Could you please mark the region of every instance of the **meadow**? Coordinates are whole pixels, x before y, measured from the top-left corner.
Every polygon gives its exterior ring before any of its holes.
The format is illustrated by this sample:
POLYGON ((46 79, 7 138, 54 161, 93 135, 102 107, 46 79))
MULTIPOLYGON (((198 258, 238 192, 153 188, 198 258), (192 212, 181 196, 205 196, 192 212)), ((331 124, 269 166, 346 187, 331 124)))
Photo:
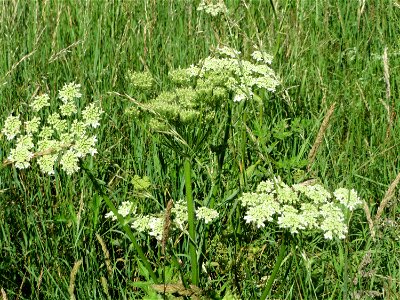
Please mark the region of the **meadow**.
MULTIPOLYGON (((0 287, 1 299, 400 299, 400 212, 398 207, 400 172, 399 74, 400 52, 400 3, 394 0, 360 1, 306 0, 226 0, 222 10, 214 12, 200 5, 219 2, 194 0, 66 1, 13 1, 0 1, 0 147, 0 287), (32 101, 42 94, 49 94, 49 106, 36 114, 44 120, 62 104, 58 92, 68 83, 80 84, 81 97, 76 97, 76 114, 82 115, 92 102, 102 108, 101 120, 89 130, 96 138, 96 152, 81 159, 72 175, 65 171, 63 161, 58 158, 53 175, 43 174, 36 161, 45 153, 33 158, 28 168, 18 168, 8 158, 17 141, 7 139, 4 129, 8 116, 17 114, 22 121, 33 120, 32 101), (316 185, 330 191, 345 188, 356 191, 362 203, 343 214, 344 235, 292 226, 288 226, 276 215, 267 222, 255 224, 246 210, 246 199, 255 191, 264 197, 265 182, 273 182, 268 192, 279 194, 279 188, 300 194, 303 187, 316 185), (271 86, 239 95, 226 88, 227 73, 198 76, 209 57, 217 60, 222 50, 230 63, 238 62, 239 73, 251 65, 252 52, 271 54, 272 61, 262 58, 268 71, 271 86), (138 230, 142 223, 132 223, 138 216, 147 218, 146 230, 138 230), (159 232, 149 231, 149 220, 157 221, 159 232), (188 79, 188 67, 198 72, 188 79), (212 210, 199 215, 201 206, 212 210), (170 94, 179 95, 170 103, 170 94), (178 210, 187 218, 181 220, 178 210)), ((65 121, 72 123, 73 119, 69 114, 65 121)))

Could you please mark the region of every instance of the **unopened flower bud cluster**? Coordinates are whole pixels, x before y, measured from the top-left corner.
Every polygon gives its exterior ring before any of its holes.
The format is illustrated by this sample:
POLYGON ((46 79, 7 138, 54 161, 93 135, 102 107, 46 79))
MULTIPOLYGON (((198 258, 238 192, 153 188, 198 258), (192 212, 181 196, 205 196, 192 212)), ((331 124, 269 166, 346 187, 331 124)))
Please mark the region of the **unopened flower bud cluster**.
MULTIPOLYGON (((207 116, 214 117, 213 112, 224 104, 222 102, 232 100, 236 102, 252 99, 254 94, 261 90, 273 92, 280 82, 270 66, 273 57, 264 51, 254 51, 250 56, 250 60, 244 59, 239 51, 228 47, 216 48, 215 54, 201 60, 196 64, 184 69, 178 68, 170 71, 169 77, 174 85, 174 90, 164 90, 155 97, 143 104, 142 108, 148 111, 157 113, 162 119, 174 123, 182 123, 187 124, 194 121, 196 125, 201 114, 207 122, 207 116)), ((145 88, 149 88, 154 81, 147 71, 142 74, 135 72, 130 72, 128 77, 133 87, 139 92, 145 88)), ((158 122, 153 122, 156 127, 158 122)))
MULTIPOLYGON (((24 169, 29 167, 33 158, 37 156, 37 162, 42 172, 48 174, 54 174, 54 168, 57 162, 64 171, 69 175, 79 170, 78 164, 79 160, 89 154, 93 156, 97 151, 95 147, 97 140, 95 135, 90 135, 90 127, 94 128, 99 126, 100 117, 103 112, 100 106, 93 103, 89 104, 81 113, 82 120, 79 120, 77 104, 78 99, 82 97, 79 84, 71 83, 64 85, 58 94, 58 98, 62 101, 59 107, 59 112, 54 112, 48 115, 47 119, 42 119, 38 116, 31 115, 30 120, 22 121, 20 115, 9 115, 5 121, 1 131, 4 136, 10 141, 16 140, 15 147, 11 149, 10 153, 5 163, 13 163, 16 168, 24 169)), ((50 98, 48 94, 42 94, 35 97, 29 105, 33 113, 41 113, 42 116, 47 114, 41 111, 50 106, 50 98)))
MULTIPOLYGON (((136 213, 137 209, 135 205, 131 202, 127 201, 121 204, 118 209, 118 213, 128 222, 129 222, 132 228, 139 232, 146 232, 151 236, 155 237, 159 241, 161 241, 164 227, 164 214, 152 215, 142 215, 136 213)), ((173 227, 182 231, 184 231, 188 221, 188 215, 186 203, 182 200, 178 200, 174 205, 171 211, 171 216, 173 227)), ((207 225, 219 217, 219 213, 215 210, 204 207, 200 207, 196 209, 196 216, 198 220, 203 220, 207 225)), ((106 218, 110 218, 113 220, 117 219, 113 212, 110 212, 105 215, 106 218)))
POLYGON ((345 210, 353 210, 360 206, 362 202, 354 189, 350 190, 344 188, 340 188, 334 191, 333 195, 322 186, 318 184, 312 185, 308 185, 296 184, 290 187, 279 178, 274 178, 259 183, 256 192, 243 194, 240 199, 242 206, 247 208, 245 218, 246 222, 255 224, 259 228, 264 227, 266 222, 275 222, 280 228, 289 230, 292 234, 297 233, 302 230, 315 230, 322 231, 326 239, 332 239, 336 237, 343 240, 348 231, 345 219, 345 210))

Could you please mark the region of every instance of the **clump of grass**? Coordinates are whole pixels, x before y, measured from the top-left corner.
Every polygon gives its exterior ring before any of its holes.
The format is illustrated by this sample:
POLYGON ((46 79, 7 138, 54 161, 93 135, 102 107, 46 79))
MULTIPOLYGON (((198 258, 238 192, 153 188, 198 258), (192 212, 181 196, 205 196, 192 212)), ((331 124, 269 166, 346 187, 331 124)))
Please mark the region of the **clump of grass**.
MULTIPOLYGON (((254 286, 263 276, 272 274, 282 234, 269 224, 258 230, 242 222, 245 211, 238 200, 242 192, 251 190, 261 181, 278 173, 290 185, 309 179, 317 180, 327 187, 353 186, 365 200, 365 209, 372 217, 365 221, 365 214, 353 212, 350 230, 345 240, 326 243, 322 237, 303 234, 295 240, 303 249, 302 253, 290 248, 271 285, 272 297, 294 299, 336 299, 362 297, 395 298, 399 291, 399 253, 397 225, 398 207, 388 205, 396 198, 399 144, 395 138, 400 133, 396 122, 399 49, 398 5, 390 1, 302 1, 226 1, 224 11, 215 16, 205 9, 197 10, 200 2, 216 5, 217 1, 161 1, 106 2, 99 6, 97 2, 2 2, 0 13, 0 47, 3 54, 0 59, 0 128, 11 112, 22 121, 31 120, 28 104, 36 97, 62 88, 61 82, 80 82, 84 96, 77 106, 78 113, 92 100, 101 102, 104 112, 101 126, 97 127, 96 160, 89 156, 82 166, 92 171, 68 175, 55 167, 53 177, 41 176, 39 165, 33 163, 28 170, 18 170, 10 164, 0 172, 0 276, 2 298, 32 299, 53 297, 69 298, 70 266, 85 256, 85 271, 75 278, 74 295, 92 300, 107 292, 98 274, 105 260, 98 260, 96 232, 101 235, 115 264, 114 277, 107 282, 109 295, 135 299, 146 297, 146 290, 126 288, 132 277, 148 286, 155 282, 137 258, 140 253, 112 222, 102 217, 108 211, 105 202, 120 204, 129 200, 142 214, 153 214, 164 210, 169 200, 185 198, 183 157, 161 143, 161 139, 142 118, 141 109, 130 115, 123 113, 132 105, 114 92, 127 93, 143 105, 162 91, 175 89, 177 85, 171 83, 170 70, 184 69, 206 57, 214 55, 212 49, 229 44, 242 53, 251 53, 256 49, 264 49, 275 57, 270 67, 279 75, 281 85, 275 93, 261 92, 258 101, 232 109, 228 119, 226 110, 209 130, 210 144, 196 151, 197 157, 191 165, 193 199, 198 206, 213 204, 221 215, 211 226, 197 221, 195 231, 208 232, 198 245, 201 294, 213 298, 234 297, 246 299, 260 298, 263 287, 254 286), (304 162, 314 143, 309 137, 318 135, 319 116, 328 110, 335 103, 335 114, 324 131, 323 147, 319 145, 311 170, 304 162), (136 97, 125 76, 130 70, 145 70, 152 79, 151 90, 136 97), (132 174, 148 177, 154 188, 144 197, 134 190, 132 174), (353 283, 365 253, 371 253, 371 260, 364 271, 378 271, 353 283), (383 225, 373 240, 370 228, 377 215, 383 225), (295 118, 311 123, 294 133, 295 118), (80 203, 84 203, 78 226, 73 226, 80 203), (203 242, 212 237, 213 247, 207 248, 203 242), (225 133, 233 138, 224 142, 225 133)), ((162 254, 154 239, 138 234, 144 258, 150 261, 150 269, 165 279, 161 285, 176 284, 190 291, 190 274, 187 262, 180 257, 189 253, 188 244, 178 239, 162 254)), ((4 133, 0 136, 1 160, 8 159, 10 146, 4 133)), ((51 96, 50 106, 43 109, 56 110, 57 104, 51 96)), ((195 118, 194 127, 202 133, 205 127, 197 126, 195 118)))

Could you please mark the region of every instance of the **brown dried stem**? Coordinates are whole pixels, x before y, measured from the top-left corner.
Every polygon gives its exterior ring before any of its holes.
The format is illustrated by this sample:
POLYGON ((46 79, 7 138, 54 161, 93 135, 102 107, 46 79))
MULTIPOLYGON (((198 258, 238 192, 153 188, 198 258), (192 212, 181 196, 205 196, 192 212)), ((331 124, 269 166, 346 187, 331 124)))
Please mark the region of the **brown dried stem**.
POLYGON ((68 291, 70 295, 70 300, 75 300, 76 298, 74 293, 75 287, 75 282, 77 273, 79 269, 79 268, 83 262, 82 258, 81 260, 80 260, 76 262, 75 263, 71 271, 70 277, 70 281, 68 291))
POLYGON ((320 128, 314 143, 309 153, 308 158, 308 164, 307 168, 309 171, 315 159, 318 150, 320 145, 321 144, 326 130, 329 124, 330 119, 334 111, 336 103, 333 103, 327 112, 320 127, 320 128))
POLYGON ((393 196, 396 188, 400 181, 400 172, 399 172, 396 177, 394 181, 392 182, 387 191, 379 206, 376 214, 375 217, 374 223, 377 224, 379 221, 381 216, 389 201, 393 196))

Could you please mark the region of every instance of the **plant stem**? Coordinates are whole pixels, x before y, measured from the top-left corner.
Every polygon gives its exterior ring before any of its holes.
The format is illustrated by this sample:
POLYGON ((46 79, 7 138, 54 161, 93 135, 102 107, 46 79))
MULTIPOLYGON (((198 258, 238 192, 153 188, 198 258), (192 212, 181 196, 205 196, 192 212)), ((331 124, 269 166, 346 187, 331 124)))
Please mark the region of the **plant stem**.
POLYGON ((271 275, 268 280, 265 288, 263 293, 260 298, 261 300, 265 300, 269 295, 272 288, 273 283, 275 279, 280 267, 285 255, 286 249, 286 232, 285 232, 280 246, 278 258, 277 259, 273 270, 271 275))
POLYGON ((184 162, 184 171, 186 194, 188 214, 189 234, 190 235, 189 248, 191 262, 192 272, 192 283, 197 286, 199 282, 199 277, 197 259, 196 247, 195 242, 196 242, 195 221, 195 211, 193 199, 192 195, 191 178, 191 166, 190 159, 186 158, 184 162))
POLYGON ((115 207, 113 203, 104 191, 102 186, 98 183, 92 172, 81 164, 81 167, 88 175, 93 184, 94 188, 98 191, 106 203, 109 208, 117 218, 119 223, 122 227, 128 236, 132 243, 139 256, 139 257, 149 273, 150 276, 154 282, 154 283, 158 283, 158 279, 156 275, 153 271, 151 267, 150 263, 144 254, 142 249, 137 242, 135 237, 133 233, 129 227, 125 222, 123 218, 118 212, 117 208, 115 207))
POLYGON ((217 176, 215 181, 215 185, 213 186, 212 195, 209 205, 209 208, 214 208, 215 205, 215 201, 218 196, 218 193, 221 193, 221 180, 224 162, 227 148, 228 148, 228 140, 230 136, 232 119, 232 107, 230 102, 228 102, 227 113, 227 117, 224 130, 223 142, 220 146, 220 150, 217 153, 217 160, 218 165, 217 176))

